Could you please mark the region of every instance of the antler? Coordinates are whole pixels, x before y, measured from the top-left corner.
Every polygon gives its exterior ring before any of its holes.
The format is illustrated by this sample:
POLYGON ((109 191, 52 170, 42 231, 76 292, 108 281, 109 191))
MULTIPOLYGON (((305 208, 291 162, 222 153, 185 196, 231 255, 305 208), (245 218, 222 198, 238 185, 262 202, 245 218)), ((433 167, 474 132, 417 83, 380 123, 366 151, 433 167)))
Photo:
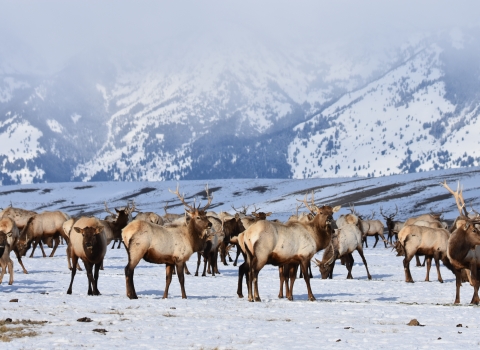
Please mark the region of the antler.
POLYGON ((383 216, 385 220, 389 219, 393 219, 397 214, 398 212, 398 208, 396 204, 395 203, 396 208, 396 212, 393 214, 389 215, 385 215, 382 210, 382 207, 380 207, 380 214, 383 216))
POLYGON ((165 215, 167 215, 168 203, 169 203, 168 199, 165 203, 164 209, 165 213, 165 215))
POLYGON ((462 188, 461 190, 460 182, 458 182, 457 189, 455 193, 447 184, 445 179, 444 183, 440 183, 443 187, 447 189, 454 197, 456 202, 457 207, 459 211, 460 216, 463 216, 468 217, 468 213, 466 209, 465 203, 463 197, 462 188))
MULTIPOLYGON (((308 193, 306 193, 304 198, 303 201, 302 201, 298 199, 296 200, 303 203, 310 212, 314 215, 316 214, 316 210, 314 208, 316 208, 315 204, 313 209, 309 205, 307 201, 307 197, 308 193)), ((312 192, 312 198, 313 196, 313 190, 312 192)))
POLYGON ((127 210, 128 214, 130 214, 136 211, 137 211, 135 202, 136 201, 132 200, 132 206, 130 209, 130 203, 127 203, 127 210))
POLYGON ((205 187, 205 189, 207 196, 208 202, 203 209, 205 211, 210 205, 213 199, 213 196, 210 196, 208 190, 208 183, 205 187))
POLYGON ((194 211, 196 210, 196 208, 189 205, 185 202, 184 197, 185 196, 181 196, 179 192, 179 185, 177 182, 177 188, 175 192, 169 189, 169 193, 170 192, 173 194, 177 195, 177 196, 184 205, 184 206, 188 208, 189 210, 194 211))
POLYGON ((119 216, 115 213, 111 212, 108 208, 106 201, 104 202, 105 206, 105 211, 110 214, 114 216, 115 217, 119 216))
POLYGON ((248 211, 249 206, 245 205, 243 205, 241 210, 238 209, 234 207, 233 203, 231 206, 233 210, 237 213, 239 213, 245 215, 247 214, 247 209, 248 211))

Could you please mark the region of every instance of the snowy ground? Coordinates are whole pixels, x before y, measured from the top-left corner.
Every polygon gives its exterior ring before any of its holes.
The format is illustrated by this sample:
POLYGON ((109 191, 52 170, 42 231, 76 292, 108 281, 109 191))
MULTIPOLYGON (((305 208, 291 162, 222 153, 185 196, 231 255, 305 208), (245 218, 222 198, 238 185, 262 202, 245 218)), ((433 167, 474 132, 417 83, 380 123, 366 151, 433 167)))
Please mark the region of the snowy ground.
MULTIPOLYGON (((186 277, 187 300, 182 300, 178 280, 174 279, 171 285, 169 299, 161 300, 165 279, 164 266, 141 263, 135 271, 135 283, 139 300, 129 300, 126 296, 123 268, 126 264, 126 253, 124 249, 108 250, 104 271, 100 272, 99 287, 102 295, 98 297, 87 296, 87 280, 84 272, 77 273, 72 295, 66 295, 71 273, 67 270, 64 249, 60 249, 54 258, 25 258, 25 264, 30 273, 24 276, 16 267, 15 283, 11 286, 2 283, 1 318, 24 319, 49 322, 30 327, 38 332, 38 336, 13 339, 8 345, 10 349, 39 349, 88 347, 109 348, 134 346, 138 348, 224 348, 228 349, 259 348, 301 348, 338 347, 383 348, 392 346, 406 348, 439 346, 446 348, 474 347, 480 344, 480 331, 478 323, 479 308, 469 305, 473 289, 465 283, 462 289, 462 305, 453 307, 455 285, 453 275, 443 267, 441 271, 446 282, 442 284, 436 281, 436 272, 432 271, 431 282, 424 282, 425 268, 412 267, 415 284, 405 284, 402 262, 391 250, 378 247, 366 249, 366 256, 373 279, 369 282, 359 256, 355 253, 354 280, 346 280, 346 269, 337 263, 333 280, 321 280, 317 270, 311 286, 318 301, 308 302, 304 280, 296 280, 293 302, 278 299, 278 277, 276 268, 266 267, 260 274, 261 303, 251 303, 236 296, 237 270, 232 266, 220 267, 222 275, 214 277, 186 277), (414 317, 425 327, 414 327, 405 325, 414 317), (81 323, 76 320, 87 316, 93 322, 81 323), (106 329, 106 334, 94 332, 93 329, 106 329), (17 298, 18 303, 8 301, 17 298)), ((191 258, 189 269, 194 272, 195 262, 191 258)))
MULTIPOLYGON (((311 286, 318 301, 308 302, 304 280, 296 280, 293 302, 277 299, 279 283, 277 269, 268 265, 260 273, 259 285, 262 303, 251 303, 236 296, 237 269, 232 266, 220 266, 221 275, 214 277, 186 277, 187 300, 181 300, 178 280, 174 276, 168 300, 161 300, 165 283, 165 266, 141 262, 135 271, 135 284, 139 300, 129 300, 126 296, 124 270, 127 260, 125 249, 107 250, 105 270, 100 273, 99 286, 102 296, 87 297, 87 280, 84 271, 77 273, 73 288, 73 295, 66 295, 71 273, 66 266, 65 247, 61 245, 54 258, 40 258, 40 252, 33 258, 23 258, 29 274, 24 276, 15 260, 15 283, 9 287, 4 280, 0 288, 0 340, 11 340, 8 344, 9 349, 40 349, 84 347, 113 348, 139 347, 144 348, 200 348, 207 349, 356 347, 367 348, 398 347, 402 348, 425 347, 459 348, 480 346, 479 307, 469 305, 473 290, 467 283, 463 285, 460 306, 453 306, 455 289, 454 276, 442 266, 443 285, 436 281, 436 270, 432 269, 430 279, 434 282, 423 282, 426 268, 411 267, 416 284, 405 284, 401 258, 382 246, 372 249, 373 238, 365 255, 374 280, 368 281, 360 257, 355 253, 354 280, 346 280, 346 268, 337 264, 333 280, 321 280, 317 269, 311 286), (415 318, 425 327, 406 326, 408 322, 415 318), (20 320, 47 321, 35 324, 19 324, 20 320), (81 317, 89 317, 93 322, 77 322, 81 317), (93 329, 105 329, 107 333, 97 333, 93 329), (13 322, 3 323, 10 317, 13 322)), ((317 203, 342 204, 355 203, 358 210, 366 214, 375 209, 378 219, 379 207, 390 213, 399 206, 399 219, 431 210, 444 210, 445 219, 455 218, 456 211, 453 199, 438 183, 446 179, 454 189, 459 179, 465 187, 465 199, 479 210, 479 168, 465 169, 368 179, 257 180, 227 180, 209 181, 214 194, 214 210, 229 210, 232 203, 237 207, 254 204, 266 211, 272 211, 275 218, 285 219, 295 211, 295 206, 307 190, 316 189, 317 203)), ((12 205, 38 211, 60 209, 71 215, 89 213, 104 217, 103 203, 106 199, 111 209, 133 198, 141 209, 162 213, 165 200, 171 200, 170 205, 176 205, 174 196, 167 189, 175 189, 176 183, 159 183, 91 183, 37 184, 25 186, 9 186, 0 188, 0 206, 12 205)), ((200 199, 204 182, 189 181, 179 184, 189 201, 197 192, 200 199)), ((189 261, 189 270, 195 272, 196 256, 189 261)), ((168 212, 179 212, 182 206, 174 206, 168 212)), ((339 214, 348 212, 344 207, 339 214)))

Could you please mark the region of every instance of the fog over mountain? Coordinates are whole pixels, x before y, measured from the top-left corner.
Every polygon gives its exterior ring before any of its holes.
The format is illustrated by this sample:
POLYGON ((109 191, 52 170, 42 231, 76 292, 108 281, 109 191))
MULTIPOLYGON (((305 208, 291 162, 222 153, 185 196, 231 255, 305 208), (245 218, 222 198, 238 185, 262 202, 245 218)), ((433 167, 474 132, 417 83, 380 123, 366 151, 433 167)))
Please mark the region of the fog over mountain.
POLYGON ((377 176, 445 168, 480 165, 478 129, 480 78, 480 5, 472 1, 456 3, 438 1, 414 2, 346 1, 334 2, 229 2, 211 1, 206 3, 128 2, 1 2, 0 28, 0 179, 2 184, 63 181, 200 179, 215 178, 300 178, 326 176, 377 176))

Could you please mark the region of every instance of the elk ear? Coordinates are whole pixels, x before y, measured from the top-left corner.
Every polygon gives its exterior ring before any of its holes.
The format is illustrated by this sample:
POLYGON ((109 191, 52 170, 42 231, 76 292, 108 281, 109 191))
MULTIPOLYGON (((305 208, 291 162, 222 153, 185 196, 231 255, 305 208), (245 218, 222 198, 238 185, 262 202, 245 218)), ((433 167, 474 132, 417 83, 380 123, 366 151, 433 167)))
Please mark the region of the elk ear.
POLYGON ((334 207, 332 210, 334 213, 339 211, 341 208, 340 204, 339 206, 334 207))
POLYGON ((463 229, 467 230, 470 226, 471 225, 467 222, 466 224, 465 222, 465 228, 463 229))
POLYGON ((272 214, 272 213, 273 212, 269 212, 264 215, 269 216, 272 214))
POLYGON ((104 227, 105 226, 98 226, 96 229, 96 234, 99 234, 103 231, 104 227))
POLYGON ((74 227, 74 230, 78 233, 82 233, 83 229, 82 229, 78 227, 74 227))

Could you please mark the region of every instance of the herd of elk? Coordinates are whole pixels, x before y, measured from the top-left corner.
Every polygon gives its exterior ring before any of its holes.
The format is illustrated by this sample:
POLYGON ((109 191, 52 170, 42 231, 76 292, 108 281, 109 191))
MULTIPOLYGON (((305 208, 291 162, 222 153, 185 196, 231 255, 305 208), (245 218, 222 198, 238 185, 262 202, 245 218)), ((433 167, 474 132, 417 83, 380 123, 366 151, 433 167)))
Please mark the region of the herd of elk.
POLYGON ((347 279, 352 279, 353 252, 357 251, 365 266, 368 279, 372 279, 362 250, 368 236, 375 236, 374 249, 380 239, 396 248, 400 255, 404 255, 403 264, 406 282, 413 282, 409 265, 412 257, 424 256, 427 264, 425 281, 429 281, 431 261, 435 261, 439 281, 443 282, 439 264, 440 260, 456 277, 456 303, 460 303, 460 286, 467 276, 474 289, 471 303, 479 304, 478 290, 480 286, 480 214, 472 208, 472 214, 467 211, 460 184, 455 192, 445 182, 441 184, 454 197, 459 215, 450 229, 441 220, 441 214, 430 213, 410 218, 404 222, 394 220, 400 209, 395 205, 395 213, 385 214, 381 206, 379 211, 386 223, 374 219, 374 211, 369 219, 363 219, 350 204, 350 214, 341 215, 335 222, 332 215, 340 210, 340 206, 316 205, 313 191, 309 202, 306 195, 300 202, 309 210, 308 214, 298 212, 283 223, 277 220, 269 220, 270 212, 260 212, 257 208, 248 215, 248 206, 235 210, 235 214, 207 212, 214 198, 206 186, 205 191, 208 202, 204 207, 188 204, 177 188, 173 193, 183 205, 185 214, 167 214, 168 202, 165 208, 165 215, 161 216, 153 212, 139 212, 133 202, 112 212, 105 201, 105 211, 110 214, 105 220, 84 216, 70 218, 68 214, 58 211, 38 213, 10 206, 0 212, 0 284, 6 272, 10 273, 9 285, 13 283, 13 262, 10 258, 11 250, 15 253, 24 273, 28 273, 21 259, 31 247, 30 258, 38 245, 46 258, 42 243, 53 243, 50 258, 54 255, 61 238, 66 240, 68 266, 71 271, 71 281, 66 294, 71 294, 79 259, 83 261, 88 279, 88 295, 99 295, 98 279, 109 244, 118 242, 118 249, 123 242, 128 254, 128 262, 125 268, 126 294, 131 299, 137 299, 133 278, 135 269, 141 259, 151 263, 166 265, 166 282, 163 298, 167 298, 172 276, 176 271, 180 283, 182 298, 186 298, 184 273, 189 274, 186 263, 194 252, 198 255, 196 277, 203 257, 204 263, 203 276, 210 272, 213 276, 218 272, 218 253, 224 265, 228 265, 226 259, 230 247, 237 246, 236 266, 239 254, 243 255, 244 261, 238 268, 238 296, 243 298, 242 283, 246 277, 249 301, 261 301, 258 286, 259 273, 266 264, 278 266, 280 285, 279 298, 286 297, 293 301, 293 289, 299 267, 306 284, 309 300, 315 300, 310 284, 311 274, 310 265, 312 261, 319 267, 321 278, 332 278, 335 261, 339 258, 348 271, 347 279), (324 250, 323 260, 312 259, 320 250, 324 250), (388 233, 387 239, 382 235, 386 226, 388 233), (136 217, 132 219, 133 212, 138 212, 136 217))

